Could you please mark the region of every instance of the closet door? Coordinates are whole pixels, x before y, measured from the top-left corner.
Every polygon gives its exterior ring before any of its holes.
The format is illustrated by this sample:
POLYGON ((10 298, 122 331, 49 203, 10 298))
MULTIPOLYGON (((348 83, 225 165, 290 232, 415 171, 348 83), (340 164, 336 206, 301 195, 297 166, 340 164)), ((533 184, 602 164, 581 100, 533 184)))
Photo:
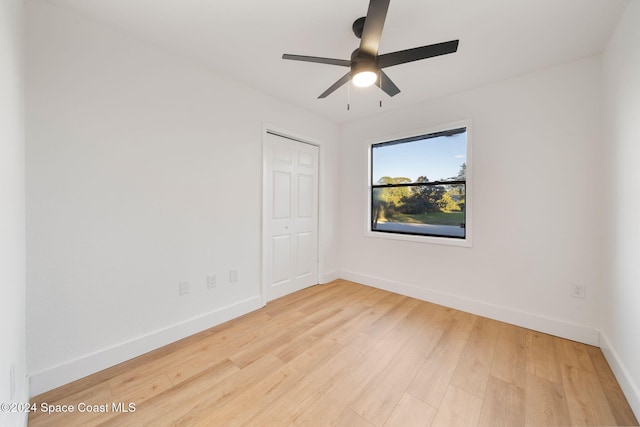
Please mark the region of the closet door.
POLYGON ((271 300, 310 286, 317 284, 318 268, 318 158, 319 150, 317 146, 273 134, 267 132, 265 148, 265 162, 264 205, 265 225, 264 260, 267 300, 271 300))

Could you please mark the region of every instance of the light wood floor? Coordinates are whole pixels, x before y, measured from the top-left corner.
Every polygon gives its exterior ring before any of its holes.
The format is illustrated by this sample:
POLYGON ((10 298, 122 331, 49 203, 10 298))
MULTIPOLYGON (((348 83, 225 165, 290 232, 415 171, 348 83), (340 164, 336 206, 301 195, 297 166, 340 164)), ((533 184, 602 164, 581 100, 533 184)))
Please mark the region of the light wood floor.
POLYGON ((599 349, 346 281, 339 281, 313 287, 269 303, 265 308, 32 399, 35 404, 71 404, 77 410, 83 405, 108 405, 108 413, 30 414, 29 426, 166 426, 350 426, 498 426, 639 425, 599 349), (135 403, 135 412, 118 413, 110 406, 114 403, 135 403))

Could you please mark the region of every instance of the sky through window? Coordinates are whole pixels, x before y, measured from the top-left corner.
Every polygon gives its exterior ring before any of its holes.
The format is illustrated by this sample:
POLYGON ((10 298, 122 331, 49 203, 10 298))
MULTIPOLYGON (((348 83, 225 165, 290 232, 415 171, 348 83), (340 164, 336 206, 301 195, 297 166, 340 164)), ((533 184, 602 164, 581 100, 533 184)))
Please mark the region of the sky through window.
POLYGON ((466 132, 448 136, 440 136, 403 143, 374 146, 372 152, 373 183, 377 183, 382 176, 396 177, 405 177, 414 181, 420 176, 425 176, 431 181, 443 180, 457 176, 461 165, 466 162, 466 132))

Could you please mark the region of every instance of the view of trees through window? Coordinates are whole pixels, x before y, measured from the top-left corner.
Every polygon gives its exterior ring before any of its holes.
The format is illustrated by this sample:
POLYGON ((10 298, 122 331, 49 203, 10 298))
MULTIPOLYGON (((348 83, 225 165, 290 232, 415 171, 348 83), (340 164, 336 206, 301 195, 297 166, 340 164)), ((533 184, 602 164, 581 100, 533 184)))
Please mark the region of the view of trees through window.
POLYGON ((371 164, 371 231, 459 238, 465 238, 466 208, 466 127, 453 130, 372 145, 371 164))

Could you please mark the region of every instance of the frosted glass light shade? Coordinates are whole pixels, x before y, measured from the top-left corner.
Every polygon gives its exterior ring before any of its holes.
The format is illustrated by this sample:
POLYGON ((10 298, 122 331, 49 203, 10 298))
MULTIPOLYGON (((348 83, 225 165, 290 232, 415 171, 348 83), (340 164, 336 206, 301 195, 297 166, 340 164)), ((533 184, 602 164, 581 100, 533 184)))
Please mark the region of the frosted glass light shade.
POLYGON ((358 87, 365 87, 373 85, 377 79, 377 73, 370 71, 363 71, 354 75, 352 79, 354 85, 358 87))

